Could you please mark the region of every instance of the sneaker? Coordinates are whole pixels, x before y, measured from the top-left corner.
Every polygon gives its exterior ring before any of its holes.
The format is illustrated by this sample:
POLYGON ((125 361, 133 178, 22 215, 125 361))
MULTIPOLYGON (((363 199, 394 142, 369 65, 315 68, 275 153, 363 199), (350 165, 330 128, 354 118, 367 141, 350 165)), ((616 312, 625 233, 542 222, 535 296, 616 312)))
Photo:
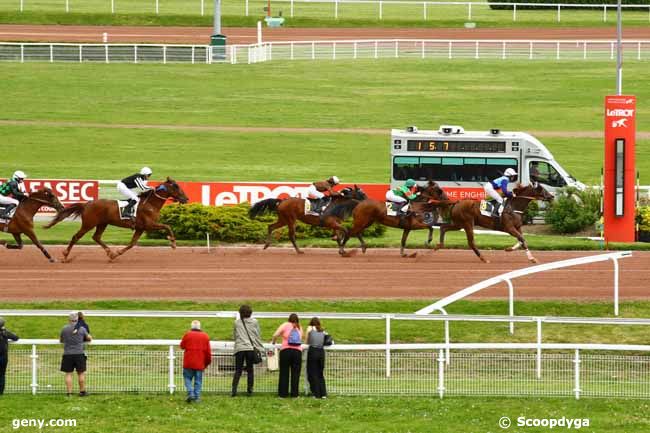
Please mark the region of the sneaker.
POLYGON ((321 399, 327 399, 327 396, 322 396, 321 399))
POLYGON ((193 399, 191 396, 188 396, 185 401, 188 403, 192 403, 193 399))
POLYGON ((89 395, 87 391, 82 391, 79 393, 79 397, 87 397, 89 395))

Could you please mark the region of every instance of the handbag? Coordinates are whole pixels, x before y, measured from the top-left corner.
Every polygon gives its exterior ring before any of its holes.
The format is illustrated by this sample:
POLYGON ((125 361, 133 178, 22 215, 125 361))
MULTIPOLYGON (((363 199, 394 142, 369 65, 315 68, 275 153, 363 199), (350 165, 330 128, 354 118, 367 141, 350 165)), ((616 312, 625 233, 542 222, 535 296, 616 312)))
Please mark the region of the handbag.
POLYGON ((253 360, 253 364, 259 364, 263 361, 261 352, 256 348, 248 331, 245 323, 245 319, 241 319, 243 325, 248 337, 254 352, 253 360))
POLYGON ((333 339, 331 335, 327 333, 325 333, 324 336, 324 340, 323 345, 326 346, 331 346, 333 343, 333 339))
POLYGON ((275 348, 271 351, 267 351, 267 367, 268 371, 275 371, 279 370, 279 353, 277 348, 275 348))

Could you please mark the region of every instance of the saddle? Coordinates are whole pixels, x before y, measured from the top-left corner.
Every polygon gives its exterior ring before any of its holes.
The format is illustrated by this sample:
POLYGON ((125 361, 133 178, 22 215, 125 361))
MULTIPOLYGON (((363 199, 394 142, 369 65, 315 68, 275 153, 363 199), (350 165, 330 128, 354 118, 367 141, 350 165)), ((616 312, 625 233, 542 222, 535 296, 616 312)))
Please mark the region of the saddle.
POLYGON ((305 199, 305 203, 304 205, 305 211, 305 215, 320 216, 325 209, 327 208, 331 201, 331 197, 325 197, 321 199, 313 199, 309 198, 305 199))
POLYGON ((17 209, 17 206, 12 205, 8 204, 3 204, 5 205, 0 205, 0 223, 8 224, 14 216, 17 209), (8 209, 10 209, 8 213, 7 212, 8 209))
POLYGON ((137 210, 139 203, 137 202, 132 206, 134 207, 129 208, 129 201, 125 200, 117 200, 117 203, 120 215, 120 220, 131 220, 136 218, 137 210))
POLYGON ((499 207, 499 203, 495 200, 481 200, 480 205, 480 213, 485 216, 493 218, 500 219, 500 216, 498 212, 499 207))
POLYGON ((403 216, 407 215, 409 208, 410 207, 408 203, 401 203, 386 201, 385 203, 386 207, 386 211, 388 216, 403 216))

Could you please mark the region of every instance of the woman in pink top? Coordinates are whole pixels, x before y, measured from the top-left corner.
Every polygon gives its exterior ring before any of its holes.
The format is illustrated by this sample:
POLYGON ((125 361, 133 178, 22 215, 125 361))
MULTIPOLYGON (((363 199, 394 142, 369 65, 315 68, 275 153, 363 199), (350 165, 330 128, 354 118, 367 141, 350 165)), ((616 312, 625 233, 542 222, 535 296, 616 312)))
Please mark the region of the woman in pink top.
POLYGON ((274 334, 271 343, 275 344, 278 338, 282 336, 282 343, 279 362, 280 371, 278 389, 278 395, 283 398, 289 396, 289 376, 291 372, 291 397, 298 397, 299 393, 299 384, 302 360, 302 344, 303 332, 300 326, 298 315, 294 313, 289 316, 288 322, 281 325, 274 334))

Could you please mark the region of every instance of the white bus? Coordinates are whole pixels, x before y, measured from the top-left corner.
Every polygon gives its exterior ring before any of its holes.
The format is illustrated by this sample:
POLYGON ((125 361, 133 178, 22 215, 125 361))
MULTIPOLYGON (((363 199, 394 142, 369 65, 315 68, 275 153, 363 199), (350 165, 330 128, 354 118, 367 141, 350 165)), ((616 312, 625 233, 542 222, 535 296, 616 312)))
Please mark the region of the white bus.
POLYGON ((552 193, 559 187, 574 186, 584 190, 584 185, 571 176, 554 158, 547 148, 537 138, 522 132, 503 132, 497 129, 486 131, 465 131, 461 126, 449 126, 443 125, 437 130, 419 130, 414 125, 403 129, 391 129, 391 187, 395 187, 410 178, 422 183, 429 179, 436 180, 452 199, 480 199, 484 197, 483 184, 502 175, 507 168, 514 168, 519 174, 519 182, 529 183, 537 170, 537 179, 552 193))

